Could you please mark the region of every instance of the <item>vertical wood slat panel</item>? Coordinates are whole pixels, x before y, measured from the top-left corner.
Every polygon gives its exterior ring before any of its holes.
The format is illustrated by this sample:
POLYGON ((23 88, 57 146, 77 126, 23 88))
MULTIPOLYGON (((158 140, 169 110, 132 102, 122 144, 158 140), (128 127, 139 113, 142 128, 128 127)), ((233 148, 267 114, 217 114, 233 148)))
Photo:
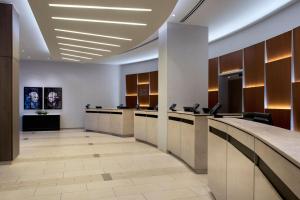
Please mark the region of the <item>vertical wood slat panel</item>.
POLYGON ((244 111, 247 112, 264 112, 264 87, 256 87, 252 88, 244 88, 244 111))
POLYGON ((218 89, 218 80, 219 76, 218 71, 219 59, 217 58, 212 58, 214 59, 209 59, 209 86, 209 90, 213 90, 218 89))
POLYGON ((298 83, 293 83, 293 110, 294 126, 295 130, 300 132, 300 82, 296 82, 298 83))
POLYGON ((238 50, 240 51, 237 51, 224 55, 219 58, 220 66, 220 73, 228 72, 229 71, 238 70, 242 69, 243 65, 243 50, 238 50))
POLYGON ((267 63, 266 68, 266 81, 267 101, 267 107, 270 108, 290 108, 291 106, 291 58, 287 58, 275 62, 267 63))
POLYGON ((291 117, 291 110, 287 109, 266 109, 265 112, 267 113, 271 113, 273 122, 273 125, 279 127, 287 129, 290 129, 291 117))
POLYGON ((218 91, 212 91, 208 93, 208 107, 211 109, 217 104, 219 100, 218 97, 218 93, 219 95, 218 91))
POLYGON ((292 47, 292 32, 290 31, 272 38, 266 41, 267 57, 267 61, 270 62, 278 60, 283 58, 290 57, 291 57, 292 47))
POLYGON ((264 77, 265 57, 265 44, 266 43, 262 42, 247 48, 245 48, 244 53, 244 68, 245 88, 249 87, 262 86, 264 85, 264 77))
POLYGON ((295 29, 294 30, 293 40, 294 48, 294 67, 295 77, 294 77, 296 82, 300 82, 300 27, 299 27, 295 29))

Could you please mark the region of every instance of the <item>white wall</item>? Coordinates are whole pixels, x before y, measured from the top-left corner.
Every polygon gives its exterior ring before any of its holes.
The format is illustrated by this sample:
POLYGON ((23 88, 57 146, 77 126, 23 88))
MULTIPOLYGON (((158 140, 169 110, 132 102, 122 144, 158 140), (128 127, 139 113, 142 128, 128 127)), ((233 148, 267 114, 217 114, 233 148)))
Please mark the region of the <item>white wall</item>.
POLYGON ((223 39, 213 42, 209 44, 209 57, 212 58, 220 56, 234 51, 239 50, 263 41, 288 31, 300 26, 300 0, 298 2, 284 9, 278 13, 262 21, 232 35, 223 39))
POLYGON ((130 74, 134 74, 147 72, 156 71, 158 70, 158 59, 153 59, 155 60, 150 60, 142 62, 135 63, 123 65, 120 66, 121 76, 121 101, 125 106, 126 102, 126 97, 125 99, 126 91, 126 75, 130 74))
POLYGON ((26 61, 21 61, 20 74, 20 115, 35 113, 35 111, 24 111, 23 107, 24 97, 24 87, 62 87, 63 91, 63 110, 49 110, 49 113, 57 113, 61 114, 61 128, 78 128, 83 127, 84 106, 89 103, 92 105, 100 105, 104 107, 114 107, 118 105, 120 101, 120 70, 119 66, 107 65, 85 64, 68 63, 58 62, 26 61))

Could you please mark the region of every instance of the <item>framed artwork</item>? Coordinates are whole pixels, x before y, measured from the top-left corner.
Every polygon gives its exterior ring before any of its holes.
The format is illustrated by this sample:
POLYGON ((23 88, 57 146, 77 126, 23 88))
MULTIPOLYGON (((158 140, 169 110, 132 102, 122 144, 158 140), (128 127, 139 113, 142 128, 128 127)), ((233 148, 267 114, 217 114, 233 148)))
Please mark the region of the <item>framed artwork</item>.
POLYGON ((62 109, 62 88, 45 87, 44 90, 44 109, 62 109))
POLYGON ((42 91, 43 93, 42 87, 24 87, 24 109, 27 110, 35 110, 42 109, 42 91))

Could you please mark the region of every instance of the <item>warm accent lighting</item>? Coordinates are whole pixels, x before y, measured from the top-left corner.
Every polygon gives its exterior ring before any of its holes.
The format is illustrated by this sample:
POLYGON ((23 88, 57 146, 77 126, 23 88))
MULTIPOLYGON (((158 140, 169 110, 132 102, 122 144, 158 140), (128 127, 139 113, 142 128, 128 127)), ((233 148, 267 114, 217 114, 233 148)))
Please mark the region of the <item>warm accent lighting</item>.
POLYGON ((147 104, 141 104, 140 107, 149 107, 151 105, 147 104))
POLYGON ((252 85, 248 85, 244 87, 245 89, 254 88, 264 87, 264 84, 254 84, 252 85))
POLYGON ((150 93, 151 96, 155 96, 159 94, 157 93, 150 93))
POLYGON ((72 54, 60 53, 61 55, 73 57, 80 58, 84 59, 91 60, 92 58, 80 56, 74 55, 72 54))
POLYGON ((103 56, 103 55, 92 53, 80 51, 68 49, 63 48, 59 48, 60 50, 72 52, 84 54, 96 56, 101 56, 99 57, 103 56))
POLYGON ((132 39, 125 38, 112 36, 104 35, 90 33, 75 31, 60 29, 54 29, 55 31, 62 32, 71 33, 83 35, 92 36, 106 38, 112 39, 123 40, 128 41, 132 41, 132 39))
POLYGON ((145 85, 149 84, 149 82, 139 82, 138 85, 145 85))
POLYGON ((111 44, 107 43, 96 42, 94 41, 84 40, 73 38, 58 36, 56 36, 56 38, 61 39, 75 41, 90 43, 95 44, 103 45, 107 46, 120 47, 120 45, 111 44))
POLYGON ((151 9, 141 8, 137 8, 121 7, 117 7, 99 6, 81 5, 62 4, 61 4, 49 4, 50 7, 55 7, 72 8, 88 9, 92 9, 109 10, 127 11, 145 12, 150 12, 153 10, 151 9))
POLYGON ((291 106, 285 105, 271 105, 269 106, 265 109, 274 110, 290 110, 291 108, 291 106))
POLYGON ((218 92, 219 91, 218 88, 212 88, 214 89, 209 89, 208 92, 218 92))
POLYGON ((237 73, 244 71, 241 69, 234 69, 232 70, 225 71, 221 73, 219 74, 221 75, 225 75, 237 73))
POLYGON ((77 62, 80 62, 80 60, 70 58, 62 57, 63 60, 73 61, 77 62))
POLYGON ((97 51, 110 52, 112 51, 110 50, 103 49, 88 47, 84 46, 76 45, 65 43, 57 43, 60 45, 72 47, 75 47, 80 48, 93 50, 97 51))
POLYGON ((52 17, 52 19, 59 20, 71 21, 86 22, 100 23, 111 24, 127 25, 136 26, 147 26, 147 24, 141 23, 130 22, 116 21, 103 20, 87 19, 75 18, 59 17, 52 17))
POLYGON ((292 55, 290 54, 284 54, 286 55, 279 56, 268 60, 268 64, 269 63, 281 60, 288 58, 291 58, 292 55))
POLYGON ((137 96, 137 94, 128 94, 125 96, 137 96))

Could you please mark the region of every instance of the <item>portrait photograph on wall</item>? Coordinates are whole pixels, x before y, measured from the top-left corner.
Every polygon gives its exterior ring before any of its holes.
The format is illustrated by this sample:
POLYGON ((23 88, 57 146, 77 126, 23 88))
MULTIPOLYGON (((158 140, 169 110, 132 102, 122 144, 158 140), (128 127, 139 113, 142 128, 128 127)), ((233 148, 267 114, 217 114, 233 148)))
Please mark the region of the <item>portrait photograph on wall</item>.
POLYGON ((42 109, 42 91, 43 93, 42 87, 24 87, 24 109, 27 110, 35 110, 42 109))
POLYGON ((44 89, 44 109, 62 109, 62 88, 58 88, 46 87, 44 89))

